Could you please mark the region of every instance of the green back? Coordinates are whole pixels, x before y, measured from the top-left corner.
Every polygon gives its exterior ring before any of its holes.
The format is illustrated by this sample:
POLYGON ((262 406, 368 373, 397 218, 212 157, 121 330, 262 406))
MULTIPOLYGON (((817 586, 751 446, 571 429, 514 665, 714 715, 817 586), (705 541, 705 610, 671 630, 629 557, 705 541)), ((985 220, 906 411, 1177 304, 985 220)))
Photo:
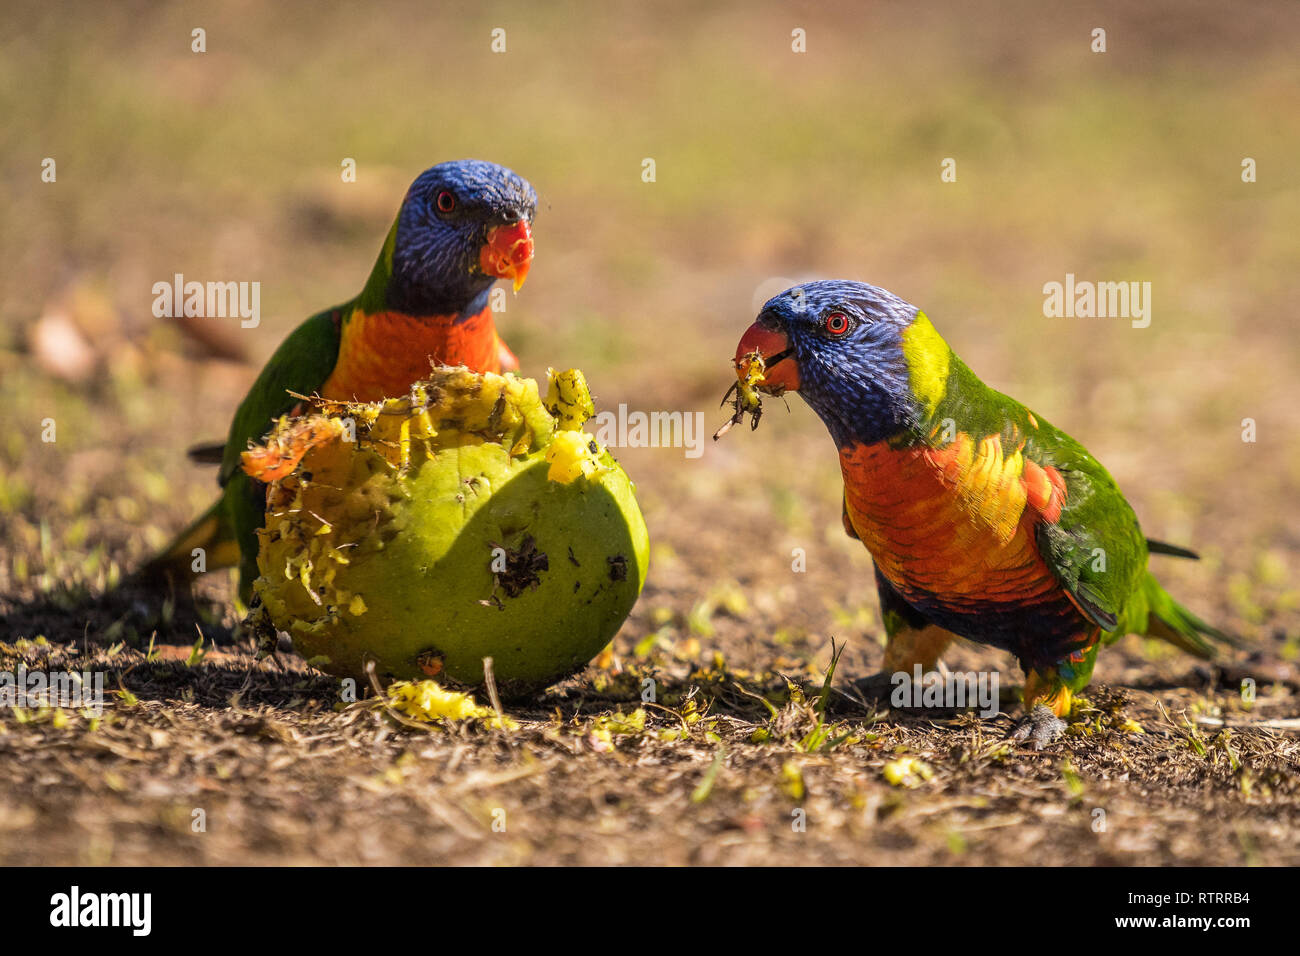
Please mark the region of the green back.
POLYGON ((1107 632, 1125 627, 1126 607, 1139 589, 1147 565, 1147 547, 1135 514, 1110 474, 1080 443, 1036 414, 1032 415, 1022 404, 984 384, 956 355, 951 356, 946 392, 937 404, 924 430, 951 418, 959 430, 978 440, 997 433, 1008 453, 1024 442, 1023 457, 1045 468, 1052 466, 1064 477, 1067 491, 1064 507, 1057 523, 1041 522, 1036 537, 1042 557, 1087 615, 1107 632))

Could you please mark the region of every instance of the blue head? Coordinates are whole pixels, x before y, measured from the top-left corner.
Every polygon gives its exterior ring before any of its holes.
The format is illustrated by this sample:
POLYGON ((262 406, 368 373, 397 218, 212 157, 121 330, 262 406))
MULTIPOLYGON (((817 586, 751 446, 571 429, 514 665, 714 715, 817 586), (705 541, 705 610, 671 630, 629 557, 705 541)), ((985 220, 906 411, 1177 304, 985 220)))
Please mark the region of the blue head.
POLYGON ((534 255, 531 228, 537 205, 536 192, 526 180, 507 168, 484 161, 464 160, 437 164, 423 173, 413 182, 398 213, 391 272, 386 291, 385 306, 413 315, 438 315, 479 312, 485 304, 488 290, 496 278, 512 279, 516 291, 523 283, 534 255))
POLYGON ((736 360, 757 350, 767 364, 762 386, 798 392, 823 420, 838 445, 880 442, 920 423, 926 409, 912 384, 921 366, 933 368, 934 362, 919 353, 943 348, 942 361, 946 370, 947 348, 914 306, 886 290, 863 283, 844 280, 821 280, 793 287, 769 300, 738 345, 736 360), (929 333, 919 336, 913 334, 922 322, 929 333))

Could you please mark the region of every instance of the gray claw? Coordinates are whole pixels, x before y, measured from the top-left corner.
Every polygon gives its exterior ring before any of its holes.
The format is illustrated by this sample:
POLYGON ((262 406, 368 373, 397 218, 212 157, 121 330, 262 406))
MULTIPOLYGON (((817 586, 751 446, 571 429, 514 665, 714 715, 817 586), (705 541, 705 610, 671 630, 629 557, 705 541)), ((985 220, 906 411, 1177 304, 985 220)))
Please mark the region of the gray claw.
POLYGON ((1067 725, 1065 721, 1055 715, 1049 708, 1039 703, 1034 709, 1017 724, 1011 736, 1012 741, 1020 742, 1029 739, 1033 741, 1036 750, 1042 750, 1047 745, 1054 742, 1064 735, 1067 725))

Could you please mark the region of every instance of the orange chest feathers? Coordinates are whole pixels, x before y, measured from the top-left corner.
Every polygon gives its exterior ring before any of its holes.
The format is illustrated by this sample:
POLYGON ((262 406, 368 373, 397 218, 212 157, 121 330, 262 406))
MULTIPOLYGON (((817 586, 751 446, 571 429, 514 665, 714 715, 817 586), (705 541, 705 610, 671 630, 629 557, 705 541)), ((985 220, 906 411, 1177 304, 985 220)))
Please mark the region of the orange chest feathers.
POLYGON ((394 312, 367 314, 357 311, 343 326, 338 360, 334 369, 319 391, 326 398, 369 402, 406 393, 412 383, 427 377, 432 364, 465 365, 475 371, 500 372, 499 341, 489 308, 457 323, 449 316, 416 317, 394 312))
POLYGON ((1006 453, 998 435, 976 441, 964 433, 942 448, 891 449, 886 443, 850 446, 840 451, 847 517, 885 576, 905 595, 922 595, 958 606, 1005 599, 1030 600, 1057 588, 1056 580, 1039 555, 1034 530, 1039 520, 1057 520, 1066 495, 1065 482, 1055 468, 1043 468, 1024 458, 1019 448, 1006 453))

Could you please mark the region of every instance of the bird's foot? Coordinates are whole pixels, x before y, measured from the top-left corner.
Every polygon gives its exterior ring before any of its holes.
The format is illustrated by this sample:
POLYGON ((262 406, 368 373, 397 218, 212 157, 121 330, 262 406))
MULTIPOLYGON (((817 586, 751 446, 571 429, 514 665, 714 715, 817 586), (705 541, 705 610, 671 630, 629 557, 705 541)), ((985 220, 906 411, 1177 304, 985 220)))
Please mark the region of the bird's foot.
POLYGON ((271 622, 270 617, 259 597, 255 595, 252 600, 250 609, 239 625, 240 635, 252 637, 256 645, 256 660, 261 661, 269 657, 274 659, 278 646, 278 632, 271 622))
POLYGON ((882 672, 853 681, 850 685, 853 696, 867 702, 888 705, 894 684, 891 673, 882 672))
POLYGON ((1036 750, 1040 750, 1061 738, 1066 731, 1067 723, 1046 706, 1040 703, 1015 726, 1009 738, 1015 742, 1032 741, 1036 750))

